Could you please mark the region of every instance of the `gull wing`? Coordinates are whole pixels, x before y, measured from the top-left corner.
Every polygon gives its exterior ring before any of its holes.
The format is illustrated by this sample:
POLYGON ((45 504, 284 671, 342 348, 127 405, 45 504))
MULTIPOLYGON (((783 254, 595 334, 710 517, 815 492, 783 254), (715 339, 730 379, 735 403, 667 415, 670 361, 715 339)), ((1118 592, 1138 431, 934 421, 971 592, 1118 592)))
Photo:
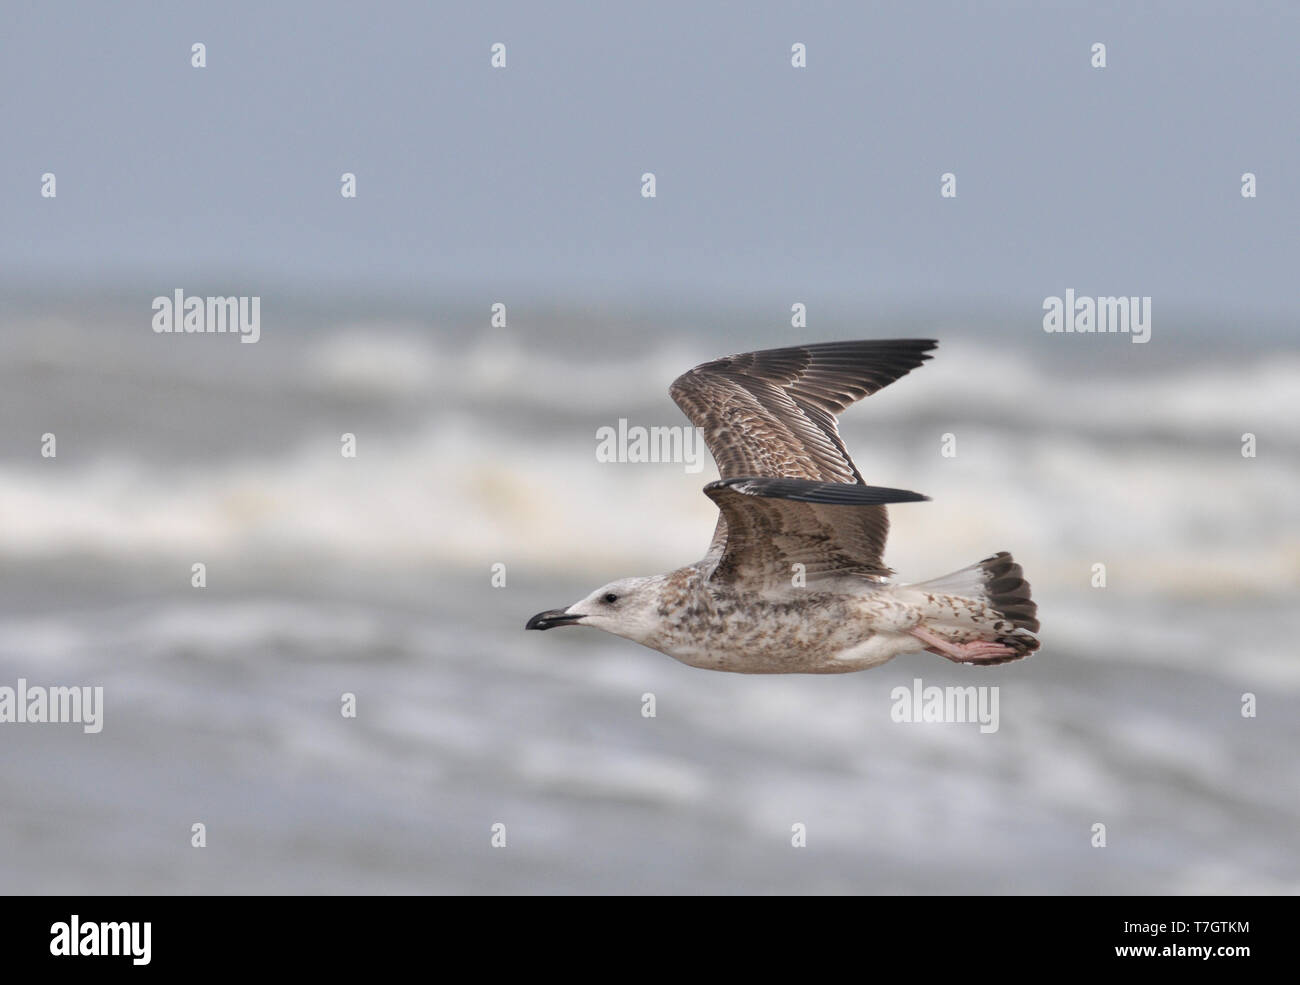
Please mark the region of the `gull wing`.
MULTIPOLYGON (((742 477, 797 478, 831 483, 860 484, 864 481, 839 435, 836 416, 852 403, 883 388, 922 364, 938 342, 928 339, 898 339, 820 343, 732 355, 701 364, 678 378, 670 387, 670 395, 702 434, 723 479, 742 477)), ((884 505, 858 512, 877 565, 889 527, 884 505)), ((723 510, 704 563, 714 564, 726 547, 728 522, 723 510)))
POLYGON ((835 417, 852 403, 874 393, 924 363, 937 343, 927 338, 824 343, 768 350, 729 356, 699 365, 678 378, 670 387, 670 395, 695 426, 699 427, 723 477, 756 476, 802 478, 841 483, 864 482, 839 436, 835 417))
POLYGON ((858 484, 828 483, 813 480, 742 477, 715 481, 703 489, 718 506, 728 534, 710 577, 753 589, 791 588, 799 563, 806 582, 851 575, 877 577, 890 573, 880 558, 886 529, 884 503, 925 501, 927 497, 910 491, 858 484))

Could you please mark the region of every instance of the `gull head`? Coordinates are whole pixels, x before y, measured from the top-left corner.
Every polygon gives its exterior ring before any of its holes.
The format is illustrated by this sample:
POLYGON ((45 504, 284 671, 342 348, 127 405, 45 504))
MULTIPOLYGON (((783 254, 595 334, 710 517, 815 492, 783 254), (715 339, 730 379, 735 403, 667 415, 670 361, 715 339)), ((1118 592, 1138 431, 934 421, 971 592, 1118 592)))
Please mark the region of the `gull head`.
POLYGON ((623 578, 598 588, 585 598, 565 608, 543 611, 529 619, 524 628, 532 630, 543 630, 572 625, 591 626, 636 642, 644 642, 656 634, 662 620, 660 589, 664 580, 663 576, 623 578))

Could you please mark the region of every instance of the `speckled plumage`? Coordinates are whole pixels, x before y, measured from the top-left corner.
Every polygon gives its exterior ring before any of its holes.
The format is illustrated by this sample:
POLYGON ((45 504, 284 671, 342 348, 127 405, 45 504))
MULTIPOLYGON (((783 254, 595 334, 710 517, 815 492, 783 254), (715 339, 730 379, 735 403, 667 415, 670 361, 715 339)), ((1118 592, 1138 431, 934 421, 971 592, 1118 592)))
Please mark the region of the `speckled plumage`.
POLYGON ((702 560, 667 574, 612 582, 566 609, 543 612, 529 620, 527 628, 546 629, 561 625, 590 624, 658 650, 694 667, 744 673, 838 673, 875 667, 906 651, 926 649, 958 662, 992 664, 1022 658, 1038 648, 1036 608, 1019 566, 1004 552, 944 577, 913 585, 891 583, 882 555, 888 528, 886 504, 924 500, 918 493, 866 485, 839 436, 834 415, 922 364, 935 344, 932 340, 887 340, 799 346, 725 357, 697 367, 674 381, 670 393, 703 434, 722 477, 704 488, 721 512, 709 550, 702 560))

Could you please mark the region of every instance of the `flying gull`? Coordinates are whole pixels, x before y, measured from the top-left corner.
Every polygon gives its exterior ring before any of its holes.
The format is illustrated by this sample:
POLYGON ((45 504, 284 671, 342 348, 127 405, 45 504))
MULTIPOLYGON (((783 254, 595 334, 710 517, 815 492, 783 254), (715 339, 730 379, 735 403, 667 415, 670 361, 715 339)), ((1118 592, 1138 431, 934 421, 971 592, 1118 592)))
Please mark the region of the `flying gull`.
POLYGON ((540 612, 527 621, 527 630, 585 624, 642 644, 697 668, 746 673, 840 673, 876 667, 908 651, 926 650, 963 664, 993 665, 1023 658, 1038 649, 1036 608, 1020 566, 1005 551, 943 577, 913 584, 893 583, 882 556, 888 530, 887 504, 928 500, 917 492, 866 485, 839 435, 835 417, 849 405, 885 387, 927 361, 935 340, 906 339, 823 343, 732 355, 702 364, 679 377, 671 386, 671 397, 702 432, 722 477, 703 488, 721 513, 705 558, 666 574, 618 579, 566 608, 540 612))

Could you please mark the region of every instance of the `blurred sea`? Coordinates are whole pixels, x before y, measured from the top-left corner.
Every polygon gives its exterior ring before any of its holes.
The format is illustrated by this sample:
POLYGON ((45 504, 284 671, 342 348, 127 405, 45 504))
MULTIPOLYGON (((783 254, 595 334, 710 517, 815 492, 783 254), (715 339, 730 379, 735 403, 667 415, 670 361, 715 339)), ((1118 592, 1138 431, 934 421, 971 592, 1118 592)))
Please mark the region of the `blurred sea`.
POLYGON ((0 683, 104 685, 105 727, 0 725, 0 886, 10 893, 457 892, 1293 893, 1299 890, 1300 607, 1300 349, 1286 330, 1156 320, 1153 341, 1043 334, 1037 315, 845 320, 795 334, 785 312, 512 308, 510 329, 488 329, 485 311, 330 310, 263 299, 262 340, 152 334, 148 308, 92 297, 6 304, 0 339, 0 683), (596 631, 522 632, 523 620, 619 576, 670 570, 704 553, 715 512, 699 489, 717 473, 670 464, 598 464, 595 431, 605 424, 684 425, 666 390, 674 376, 707 357, 796 341, 902 336, 938 337, 935 360, 843 416, 843 435, 867 481, 926 492, 934 502, 896 507, 888 559, 904 581, 934 577, 1006 548, 1022 563, 1041 607, 1043 650, 1029 661, 978 671, 919 653, 866 673, 831 677, 752 677, 706 673, 596 631), (890 722, 891 689, 919 677, 928 684, 999 684, 1001 728, 890 722), (341 693, 357 694, 358 718, 340 716, 341 693), (57 459, 39 457, 43 433, 57 434, 57 459), (193 823, 206 824, 208 848, 189 847, 193 823), (195 561, 207 564, 207 589, 189 585, 195 561), (357 458, 340 456, 342 433, 356 434, 357 458), (1242 457, 1242 433, 1257 435, 1258 457, 1242 457), (794 823, 807 825, 807 848, 790 847, 794 823), (1257 695, 1258 717, 1241 716, 1243 693, 1257 695), (508 848, 490 846, 496 822, 506 824, 508 848), (957 457, 939 455, 944 433, 956 435, 957 457), (657 718, 641 717, 644 693, 656 695, 657 718), (1095 563, 1106 565, 1107 587, 1091 587, 1095 563), (1097 822, 1106 824, 1107 848, 1090 844, 1097 822), (506 565, 506 587, 491 586, 495 563, 506 565))

